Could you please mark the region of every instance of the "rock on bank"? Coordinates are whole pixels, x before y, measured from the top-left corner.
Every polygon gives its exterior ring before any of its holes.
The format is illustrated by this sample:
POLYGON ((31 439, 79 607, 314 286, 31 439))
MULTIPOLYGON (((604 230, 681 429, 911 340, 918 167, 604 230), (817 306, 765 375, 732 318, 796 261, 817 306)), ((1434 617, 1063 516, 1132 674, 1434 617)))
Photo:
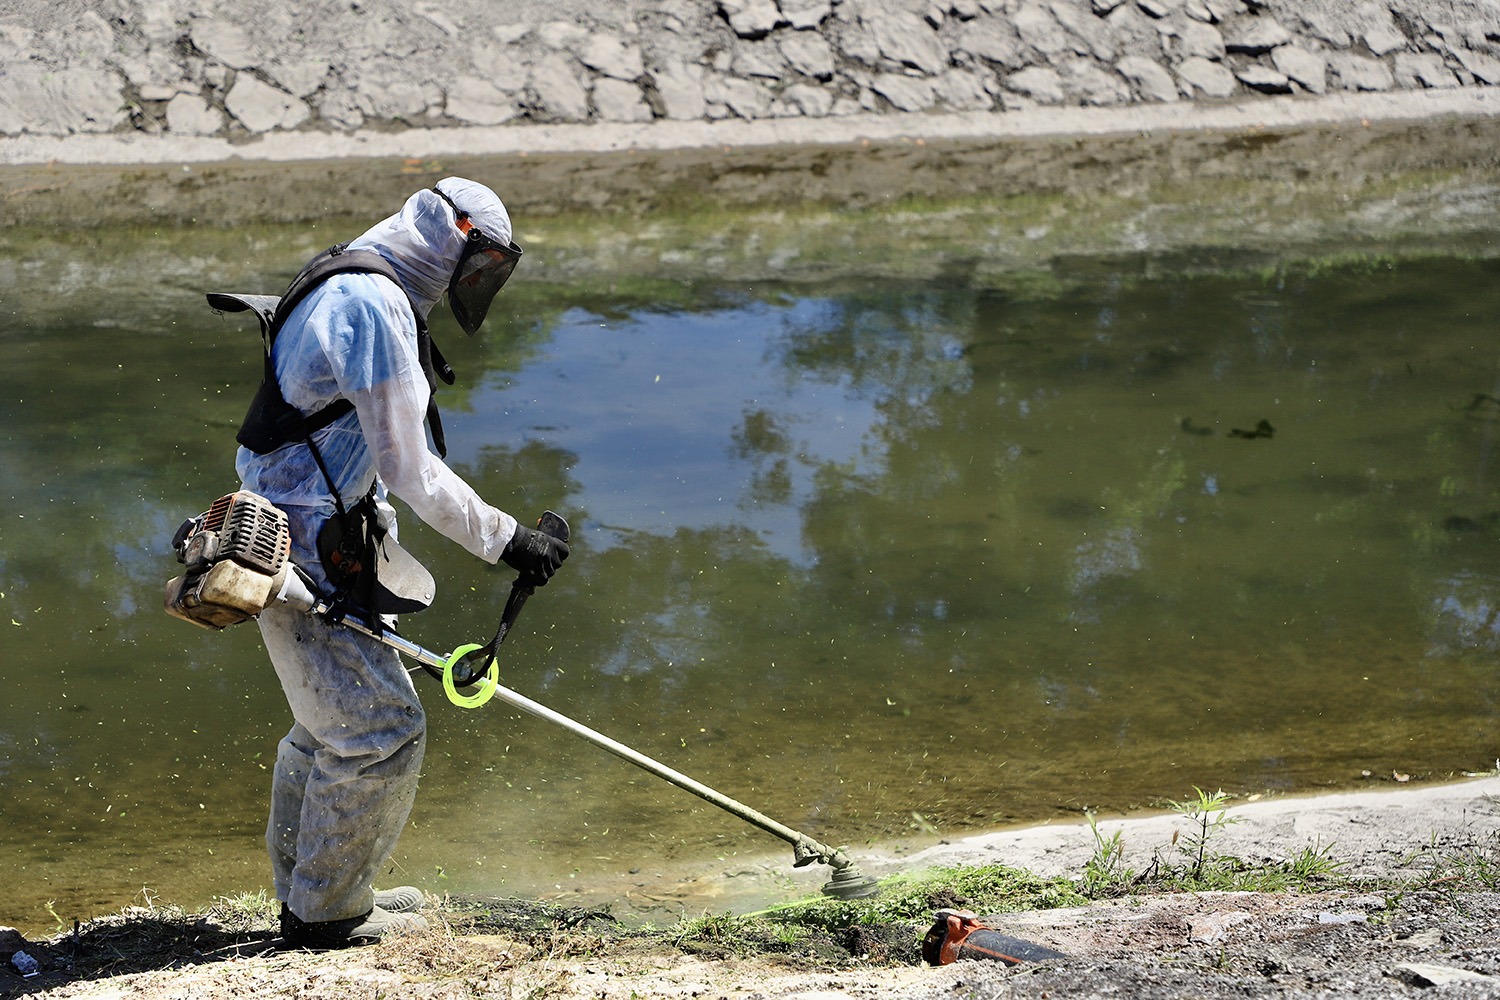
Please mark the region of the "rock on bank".
POLYGON ((1500 85, 1500 3, 1495 0, 643 0, 307 0, 13 0, 0 6, 0 137, 69 137, 92 133, 215 138, 235 144, 283 133, 335 136, 481 126, 521 130, 538 126, 836 119, 985 112, 1003 115, 1094 108, 1241 103, 1281 95, 1483 91, 1500 85))

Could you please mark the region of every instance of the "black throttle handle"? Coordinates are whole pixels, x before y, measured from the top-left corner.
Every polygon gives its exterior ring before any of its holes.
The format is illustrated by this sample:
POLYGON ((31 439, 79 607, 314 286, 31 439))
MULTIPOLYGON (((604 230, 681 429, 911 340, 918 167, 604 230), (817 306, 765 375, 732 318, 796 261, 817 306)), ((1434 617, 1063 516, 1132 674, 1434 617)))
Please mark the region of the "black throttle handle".
MULTIPOLYGON (((455 686, 468 686, 478 682, 483 676, 506 636, 517 619, 528 598, 534 593, 535 588, 525 582, 519 575, 513 583, 495 636, 486 645, 467 654, 454 665, 453 678, 455 686)), ((538 522, 536 529, 564 543, 569 542, 570 532, 568 522, 552 510, 546 510, 538 522)))

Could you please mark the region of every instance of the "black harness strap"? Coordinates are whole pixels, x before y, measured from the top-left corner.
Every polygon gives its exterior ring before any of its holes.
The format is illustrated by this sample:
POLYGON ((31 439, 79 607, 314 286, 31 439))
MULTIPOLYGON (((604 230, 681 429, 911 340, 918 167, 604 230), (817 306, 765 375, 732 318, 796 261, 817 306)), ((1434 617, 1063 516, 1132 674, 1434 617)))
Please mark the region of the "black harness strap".
MULTIPOLYGON (((311 441, 311 436, 353 410, 352 402, 342 398, 307 416, 286 402, 276 378, 272 352, 276 336, 296 306, 323 281, 337 274, 358 272, 381 274, 405 289, 392 267, 378 252, 368 248, 347 249, 347 244, 339 244, 317 255, 294 278, 268 320, 261 318, 265 358, 262 380, 235 440, 258 454, 267 454, 293 441, 311 441)), ((453 385, 455 375, 432 339, 426 322, 408 294, 417 328, 418 358, 431 391, 426 416, 438 455, 446 458, 446 441, 434 396, 438 379, 453 385)))

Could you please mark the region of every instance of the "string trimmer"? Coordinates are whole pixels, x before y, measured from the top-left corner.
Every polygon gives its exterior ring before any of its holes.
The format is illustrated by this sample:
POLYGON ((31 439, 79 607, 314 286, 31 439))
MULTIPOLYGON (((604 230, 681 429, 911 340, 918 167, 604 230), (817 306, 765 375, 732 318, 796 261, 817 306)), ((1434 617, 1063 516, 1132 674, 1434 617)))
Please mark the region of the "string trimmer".
MULTIPOLYGON (((330 600, 317 594, 302 575, 287 559, 289 540, 285 515, 258 495, 243 491, 222 499, 207 512, 183 526, 176 547, 189 572, 167 584, 167 611, 208 628, 221 628, 278 602, 360 632, 412 659, 442 683, 449 698, 461 707, 476 708, 495 698, 519 710, 559 726, 601 748, 721 808, 792 845, 795 868, 818 862, 832 867, 831 879, 821 887, 824 894, 843 899, 866 898, 879 892, 876 878, 862 875, 843 851, 823 844, 666 765, 500 684, 496 653, 534 590, 519 577, 513 584, 495 635, 487 644, 463 644, 447 656, 431 651, 385 626, 376 627, 356 614, 337 614, 330 600), (457 688, 480 685, 473 695, 462 695, 457 688)), ((537 528, 564 542, 570 531, 565 519, 547 510, 537 528)))

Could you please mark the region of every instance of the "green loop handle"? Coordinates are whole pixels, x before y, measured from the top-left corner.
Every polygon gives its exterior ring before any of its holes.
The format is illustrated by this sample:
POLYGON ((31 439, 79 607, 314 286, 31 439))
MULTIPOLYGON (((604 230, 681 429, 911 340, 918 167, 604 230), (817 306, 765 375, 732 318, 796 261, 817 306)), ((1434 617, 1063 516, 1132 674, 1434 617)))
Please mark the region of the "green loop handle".
POLYGON ((478 691, 472 695, 463 695, 458 692, 454 680, 454 673, 456 665, 465 655, 475 650, 482 648, 480 644, 473 643, 457 647, 444 663, 442 678, 444 691, 451 702, 461 708, 477 708, 488 702, 498 689, 498 663, 496 658, 491 657, 488 669, 478 691))

